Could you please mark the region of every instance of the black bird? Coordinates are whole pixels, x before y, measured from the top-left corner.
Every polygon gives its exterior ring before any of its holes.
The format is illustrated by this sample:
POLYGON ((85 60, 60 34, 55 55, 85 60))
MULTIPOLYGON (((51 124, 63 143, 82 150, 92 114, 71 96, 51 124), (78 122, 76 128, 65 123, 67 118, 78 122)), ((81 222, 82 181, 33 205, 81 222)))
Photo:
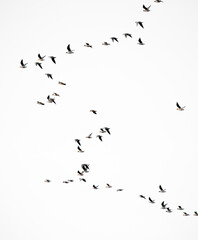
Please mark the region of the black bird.
POLYGON ((70 54, 74 53, 74 50, 72 50, 71 51, 70 44, 67 46, 67 50, 69 50, 65 53, 70 54))
POLYGON ((89 164, 82 164, 81 166, 84 171, 84 172, 88 172, 89 168, 89 164))
POLYGON ((138 27, 138 25, 141 26, 143 28, 144 28, 143 23, 144 22, 138 21, 136 22, 135 22, 138 27))
POLYGON ((183 216, 190 216, 190 214, 189 214, 185 212, 184 211, 183 216))
POLYGON ((92 133, 87 136, 85 137, 88 138, 90 138, 88 139, 92 138, 91 135, 92 137, 92 133))
POLYGON ((165 193, 166 191, 166 189, 163 189, 161 185, 159 185, 159 187, 160 191, 158 192, 165 193))
POLYGON ((105 133, 106 131, 102 128, 100 128, 100 133, 105 133))
POLYGON ((194 215, 194 216, 198 216, 198 214, 195 210, 194 215))
POLYGON ((182 107, 180 106, 178 102, 176 102, 177 110, 179 111, 183 111, 185 107, 186 106, 182 107))
POLYGON ((164 1, 160 0, 155 0, 154 2, 158 3, 162 3, 164 1))
POLYGON ((101 142, 102 140, 102 136, 100 135, 95 136, 98 137, 101 142))
POLYGON ((111 37, 112 42, 117 41, 115 42, 120 42, 117 40, 119 39, 115 37, 111 37))
POLYGON ((83 176, 83 172, 77 171, 77 172, 79 176, 83 176))
POLYGON ((107 183, 106 186, 106 188, 112 188, 112 186, 111 185, 107 183))
POLYGON ((56 104, 55 99, 54 98, 50 98, 50 96, 49 94, 47 98, 49 103, 53 103, 56 104))
POLYGON ((144 11, 143 9, 144 12, 149 12, 150 10, 151 5, 148 7, 147 8, 144 4, 143 7, 144 11))
POLYGON ((153 204, 156 202, 149 197, 149 202, 153 204))
POLYGON ((42 66, 40 62, 36 62, 35 65, 41 67, 39 68, 43 69, 42 66))
POLYGON ((92 47, 89 43, 85 43, 86 44, 83 46, 88 47, 92 48, 92 47))
POLYGON ((178 206, 177 210, 183 210, 185 209, 180 206, 178 206))
POLYGON ((97 114, 97 111, 95 110, 91 110, 89 111, 95 114, 97 114))
POLYGON ((38 60, 40 61, 44 61, 45 56, 41 57, 40 53, 39 55, 38 53, 38 60))
POLYGON ((49 57, 53 62, 54 63, 56 64, 55 58, 57 58, 53 56, 49 56, 49 57))
POLYGON ((28 68, 25 66, 29 63, 25 63, 24 65, 23 58, 20 63, 21 64, 20 68, 28 68))
POLYGON ((142 41, 140 37, 138 40, 138 43, 137 44, 141 45, 145 45, 142 41))
POLYGON ((109 130, 111 129, 107 127, 104 127, 104 128, 108 134, 111 134, 109 130))
POLYGON ((63 183, 68 184, 70 182, 68 181, 63 181, 63 183))
POLYGON ((58 84, 62 85, 66 85, 67 84, 59 81, 58 84))
POLYGON ((123 189, 117 189, 117 191, 123 191, 123 189))
POLYGON ((132 35, 129 33, 124 33, 123 36, 124 34, 125 38, 129 37, 132 38, 132 35))
POLYGON ((75 142, 79 143, 77 144, 81 146, 80 140, 79 139, 75 139, 75 142))
POLYGON ((54 96, 61 96, 59 94, 55 93, 51 94, 54 96))
POLYGON ((171 213, 173 211, 169 208, 167 208, 166 212, 171 213))
POLYGON ((82 178, 78 178, 81 180, 79 181, 82 181, 86 182, 86 179, 82 178))
POLYGON ((77 147, 78 151, 79 152, 83 153, 84 152, 79 146, 77 147))
POLYGON ((43 182, 48 182, 48 183, 52 181, 48 179, 47 179, 43 182))
POLYGON ((98 189, 99 186, 97 186, 93 185, 93 189, 98 189))
POLYGON ((139 195, 140 198, 146 199, 147 198, 143 195, 139 195))
POLYGON ((110 45, 110 43, 104 42, 101 44, 106 46, 110 45))
POLYGON ((51 78, 53 80, 52 74, 46 73, 45 75, 49 78, 51 78))
POLYGON ((45 105, 45 104, 39 101, 37 101, 37 104, 41 105, 45 105))
POLYGON ((164 209, 166 209, 166 205, 168 205, 164 203, 164 200, 161 204, 161 208, 164 209))

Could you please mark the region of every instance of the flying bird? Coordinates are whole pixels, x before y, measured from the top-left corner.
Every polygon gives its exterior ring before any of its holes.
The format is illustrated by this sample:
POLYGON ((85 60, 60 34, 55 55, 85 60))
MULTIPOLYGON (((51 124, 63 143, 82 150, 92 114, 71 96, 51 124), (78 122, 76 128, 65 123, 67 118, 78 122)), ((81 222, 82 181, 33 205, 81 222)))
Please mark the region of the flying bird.
POLYGON ((169 208, 167 208, 166 212, 171 213, 173 211, 169 208))
POLYGON ((49 103, 53 103, 56 104, 55 99, 50 97, 50 95, 48 95, 47 98, 49 103))
POLYGON ((89 111, 95 114, 97 114, 97 111, 95 110, 91 110, 89 111))
POLYGON ((81 180, 79 181, 82 181, 86 182, 86 179, 82 178, 78 178, 81 180))
POLYGON ((117 40, 119 39, 115 37, 111 37, 112 42, 117 41, 115 42, 120 42, 117 40))
POLYGON ((109 130, 111 129, 107 127, 104 127, 104 128, 108 134, 111 134, 109 130))
POLYGON ((117 191, 123 191, 123 189, 117 189, 117 191))
POLYGON ((38 53, 38 60, 40 61, 44 61, 45 56, 41 57, 40 53, 39 55, 38 53))
POLYGON ((190 216, 190 214, 189 214, 185 212, 184 211, 183 216, 190 216))
POLYGON ((45 105, 45 104, 39 101, 37 101, 37 104, 41 105, 45 105))
POLYGON ((54 92, 52 95, 55 96, 60 96, 60 95, 54 92))
POLYGON ((83 172, 77 171, 77 172, 79 176, 83 176, 83 172))
POLYGON ((149 12, 150 10, 151 5, 148 7, 147 8, 144 4, 143 7, 144 11, 143 9, 144 12, 149 12))
POLYGON ((45 75, 49 78, 51 78, 53 80, 52 74, 46 73, 45 75))
POLYGON ((110 43, 104 42, 101 44, 106 46, 110 45, 110 43))
POLYGON ((102 136, 100 135, 95 136, 98 137, 101 142, 102 140, 102 136))
POLYGON ((67 46, 67 50, 69 50, 65 53, 70 54, 74 53, 74 50, 72 50, 71 51, 70 44, 67 46))
POLYGON ((75 139, 75 142, 79 143, 77 144, 81 146, 80 139, 75 139))
POLYGON ((132 35, 129 33, 124 33, 123 36, 124 34, 125 38, 129 37, 132 38, 132 35))
POLYGON ((43 69, 42 66, 40 62, 36 62, 35 65, 41 67, 39 68, 43 69))
POLYGON ((58 84, 62 85, 66 85, 67 84, 59 81, 58 84))
POLYGON ((83 46, 88 47, 92 48, 92 45, 88 44, 90 43, 84 43, 86 44, 83 46))
POLYGON ((97 186, 93 185, 93 189, 98 189, 99 186, 97 186))
POLYGON ((143 195, 139 195, 140 198, 146 199, 147 198, 143 195))
POLYGON ((163 189, 161 185, 159 185, 159 187, 160 191, 158 192, 165 193, 166 191, 166 189, 163 189))
POLYGON ((112 186, 111 185, 107 183, 106 186, 106 188, 112 188, 112 186))
POLYGON ((198 214, 195 210, 194 215, 194 216, 198 216, 198 214))
POLYGON ((155 203, 155 200, 152 200, 149 196, 149 202, 153 204, 155 203))
POLYGON ((56 64, 55 58, 57 57, 51 56, 48 57, 52 60, 52 62, 56 64))
POLYGON ((63 183, 68 184, 70 182, 68 181, 63 181, 63 183))
POLYGON ((81 166, 84 171, 82 172, 88 172, 89 168, 89 164, 82 164, 81 166))
POLYGON ((140 37, 138 40, 138 43, 137 44, 141 45, 145 45, 142 41, 140 37))
POLYGON ((182 107, 180 106, 178 102, 176 102, 177 110, 179 111, 183 111, 185 107, 186 106, 182 107))
POLYGON ((178 206, 177 210, 183 210, 185 209, 180 206, 178 206))
POLYGON ((163 1, 161 0, 156 0, 153 2, 159 3, 163 3, 163 1))
POLYGON ((84 152, 79 146, 77 147, 78 151, 79 152, 83 153, 84 152))
POLYGON ((25 66, 29 63, 25 63, 24 65, 23 58, 20 63, 21 64, 20 68, 28 68, 25 66))
MULTIPOLYGON (((166 209, 166 205, 168 205, 164 203, 164 200, 161 204, 161 209, 166 209)), ((168 209, 168 208, 167 207, 167 209, 168 209)))
POLYGON ((135 22, 138 27, 138 25, 141 26, 143 28, 144 28, 143 23, 144 22, 138 21, 135 22))
POLYGON ((92 138, 92 133, 87 136, 86 137, 86 138, 90 138, 88 139, 92 138))
POLYGON ((48 183, 52 181, 48 179, 47 179, 43 182, 48 182, 48 183))
POLYGON ((100 133, 105 133, 106 131, 102 128, 100 128, 100 133))

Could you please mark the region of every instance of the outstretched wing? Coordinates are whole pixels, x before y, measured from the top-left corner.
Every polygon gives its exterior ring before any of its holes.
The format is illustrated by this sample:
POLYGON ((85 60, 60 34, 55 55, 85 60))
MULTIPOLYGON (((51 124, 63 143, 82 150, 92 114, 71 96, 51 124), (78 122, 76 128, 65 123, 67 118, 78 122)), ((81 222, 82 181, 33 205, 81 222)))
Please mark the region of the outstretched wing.
POLYGON ((179 108, 181 108, 178 102, 177 101, 176 106, 179 108))
POLYGON ((138 40, 140 44, 144 44, 143 43, 140 37, 138 40))
POLYGON ((67 46, 67 50, 70 52, 71 51, 70 44, 67 46))
POLYGON ((40 52, 38 55, 39 59, 43 59, 42 58, 40 54, 40 52))

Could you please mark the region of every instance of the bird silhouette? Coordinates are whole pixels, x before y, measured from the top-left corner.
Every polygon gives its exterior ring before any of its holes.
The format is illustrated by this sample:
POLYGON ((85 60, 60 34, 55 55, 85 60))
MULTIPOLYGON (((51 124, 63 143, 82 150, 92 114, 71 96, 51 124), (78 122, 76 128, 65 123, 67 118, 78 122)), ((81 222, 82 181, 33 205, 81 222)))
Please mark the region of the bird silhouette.
POLYGON ((20 68, 28 68, 25 66, 29 63, 25 63, 24 65, 23 58, 20 63, 21 64, 20 68))

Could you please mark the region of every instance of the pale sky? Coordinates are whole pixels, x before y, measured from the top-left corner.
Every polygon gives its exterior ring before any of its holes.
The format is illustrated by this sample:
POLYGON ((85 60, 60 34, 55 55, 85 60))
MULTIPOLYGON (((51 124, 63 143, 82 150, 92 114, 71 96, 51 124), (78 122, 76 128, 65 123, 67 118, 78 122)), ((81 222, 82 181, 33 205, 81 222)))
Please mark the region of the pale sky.
POLYGON ((77 240, 107 239, 168 240, 183 239, 197 240, 198 228, 198 217, 193 216, 194 211, 198 211, 198 184, 197 179, 198 139, 197 48, 198 36, 196 31, 198 19, 197 10, 197 1, 164 0, 164 4, 148 0, 104 0, 94 0, 54 1, 50 0, 18 1, 1 1, 0 15, 1 39, 0 51, 1 77, 1 132, 0 136, 1 150, 0 185, 0 239, 5 240, 77 240), (83 163, 90 164, 90 172, 85 175, 87 182, 80 182, 77 173, 83 163), (102 127, 110 127, 111 135, 104 133, 102 143, 96 136, 102 127), (35 65, 38 53, 46 56, 42 70, 35 65), (61 97, 56 97, 56 105, 47 103, 47 96, 55 92, 59 93, 61 97), (174 212, 167 213, 159 207, 163 199, 174 212), (146 200, 138 198, 140 193, 157 201, 152 205, 146 200), (77 153, 76 137, 80 139, 84 153, 77 153), (180 204, 190 216, 185 218, 176 208, 180 204), (186 107, 183 112, 176 111, 176 102, 186 107), (73 55, 66 54, 68 43, 75 51, 73 55), (28 63, 26 70, 19 67, 21 59, 28 63), (147 6, 151 5, 151 12, 143 12, 142 4, 147 6), (144 29, 136 26, 135 21, 143 21, 144 29), (167 193, 160 193, 158 188, 160 184, 166 189, 167 193), (47 56, 56 55, 56 66, 47 56), (110 37, 117 37, 120 43, 112 43, 110 37), (124 38, 125 31, 131 33, 133 38, 124 38), (141 46, 136 43, 140 36, 145 45, 141 46), (54 80, 48 79, 45 73, 52 73, 54 80), (74 183, 62 184, 67 179, 73 179, 74 183), (92 45, 92 49, 83 47, 86 42, 92 45), (89 109, 97 109, 98 115, 91 113, 89 109), (91 189, 93 184, 100 186, 98 190, 91 189), (102 46, 103 41, 109 42, 111 46, 102 46), (105 188, 106 183, 112 184, 112 189, 105 188), (66 82, 66 86, 58 85, 58 81, 66 82), (93 139, 84 138, 93 132, 93 139), (44 106, 37 105, 37 101, 45 102, 44 106), (124 188, 123 192, 116 192, 117 188, 124 188), (44 179, 50 179, 51 183, 45 183, 44 179))

